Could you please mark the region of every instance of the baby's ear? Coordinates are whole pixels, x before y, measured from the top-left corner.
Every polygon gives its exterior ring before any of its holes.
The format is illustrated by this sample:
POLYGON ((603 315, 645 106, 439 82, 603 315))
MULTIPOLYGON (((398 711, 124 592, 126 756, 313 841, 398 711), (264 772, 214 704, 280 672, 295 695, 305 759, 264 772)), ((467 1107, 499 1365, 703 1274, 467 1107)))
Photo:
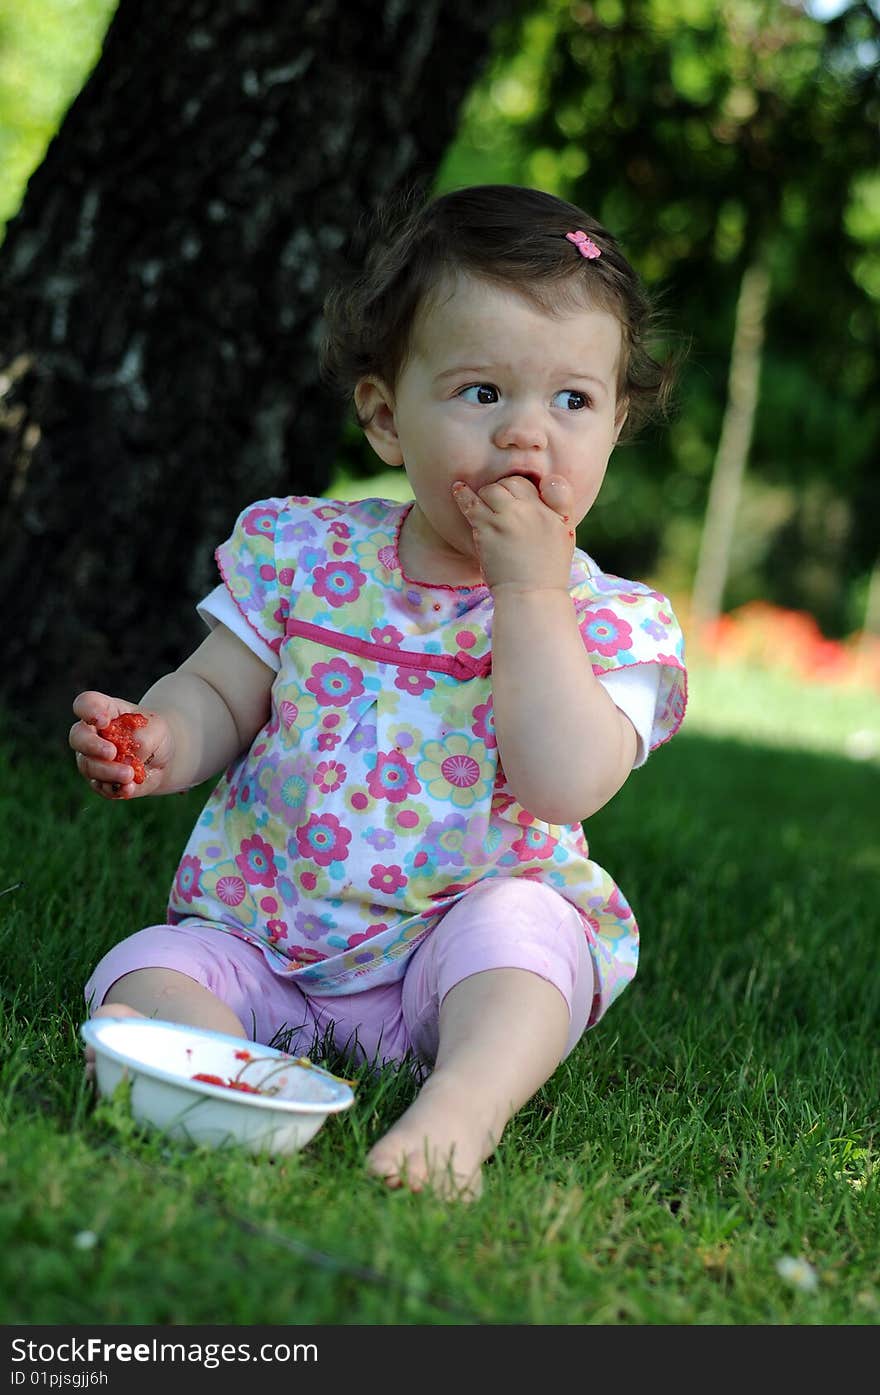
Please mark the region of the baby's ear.
POLYGON ((615 417, 614 444, 616 444, 627 420, 628 414, 628 400, 625 398, 621 398, 617 406, 615 417))
POLYGON ((380 458, 389 466, 399 466, 403 464, 403 455, 396 426, 394 400, 392 392, 382 380, 374 377, 367 377, 360 380, 355 388, 354 399, 358 420, 369 442, 380 458))

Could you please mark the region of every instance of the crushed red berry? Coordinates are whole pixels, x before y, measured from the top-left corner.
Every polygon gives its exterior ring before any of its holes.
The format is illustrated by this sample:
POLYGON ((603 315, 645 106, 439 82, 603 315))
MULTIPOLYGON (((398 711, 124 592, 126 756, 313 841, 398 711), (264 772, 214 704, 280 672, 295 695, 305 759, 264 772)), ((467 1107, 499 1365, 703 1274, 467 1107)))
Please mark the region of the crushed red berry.
POLYGON ((205 1073, 198 1073, 190 1077, 194 1080, 246 1093, 260 1094, 261 1092, 257 1087, 244 1081, 231 1078, 225 1080, 216 1075, 205 1073))
POLYGON ((133 781, 137 784, 142 784, 147 776, 143 762, 136 756, 137 742, 134 732, 147 724, 148 719, 143 713, 129 712, 120 715, 103 728, 98 728, 98 735, 114 744, 116 748, 115 762, 131 765, 133 772, 133 781))

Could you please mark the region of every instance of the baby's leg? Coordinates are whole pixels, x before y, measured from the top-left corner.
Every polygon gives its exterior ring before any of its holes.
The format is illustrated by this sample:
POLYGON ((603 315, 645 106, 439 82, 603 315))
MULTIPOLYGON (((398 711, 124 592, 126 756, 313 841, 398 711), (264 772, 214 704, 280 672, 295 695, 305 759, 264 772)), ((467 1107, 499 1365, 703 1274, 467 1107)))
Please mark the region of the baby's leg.
POLYGON ((580 918, 572 906, 550 888, 524 879, 497 879, 482 884, 456 904, 414 956, 404 987, 404 1007, 409 1011, 413 1041, 421 1055, 436 1056, 434 1068, 414 1103, 370 1152, 367 1166, 393 1187, 405 1185, 416 1191, 427 1185, 443 1195, 475 1196, 481 1188, 480 1164, 494 1151, 510 1118, 550 1076, 585 1030, 592 1002, 593 969, 580 918))
POLYGON ((440 1012, 440 1046, 435 1067, 414 1103, 370 1152, 367 1166, 393 1187, 404 1185, 417 1192, 427 1185, 442 1196, 474 1197, 481 1189, 480 1164, 493 1152, 511 1115, 547 1080, 561 1060, 569 1024, 567 1007, 556 987, 532 973, 515 969, 495 969, 480 972, 462 981, 445 996, 440 1012))
MULTIPOLYGON (((245 1037, 242 1025, 235 1013, 216 995, 186 974, 173 969, 148 967, 134 970, 116 979, 103 1002, 93 1010, 92 1017, 146 1017, 204 1028, 231 1035, 245 1037)), ((87 1043, 84 1051, 87 1078, 93 1078, 95 1055, 94 1047, 87 1043)))
MULTIPOLYGON (((269 1044, 281 1028, 302 1032, 306 1050, 311 1047, 315 1025, 306 1000, 294 984, 272 973, 260 951, 239 938, 200 924, 177 926, 153 926, 139 932, 113 947, 97 966, 84 990, 93 1016, 145 1016, 197 1026, 269 1044)), ((295 1052, 299 1045, 291 1038, 291 1050, 295 1052)), ((87 1050, 87 1061, 94 1054, 87 1050)))
POLYGON ((132 971, 116 980, 103 1004, 95 1010, 93 1016, 142 1016, 199 1027, 245 1038, 245 1031, 237 1015, 217 996, 185 973, 167 968, 143 968, 132 971))

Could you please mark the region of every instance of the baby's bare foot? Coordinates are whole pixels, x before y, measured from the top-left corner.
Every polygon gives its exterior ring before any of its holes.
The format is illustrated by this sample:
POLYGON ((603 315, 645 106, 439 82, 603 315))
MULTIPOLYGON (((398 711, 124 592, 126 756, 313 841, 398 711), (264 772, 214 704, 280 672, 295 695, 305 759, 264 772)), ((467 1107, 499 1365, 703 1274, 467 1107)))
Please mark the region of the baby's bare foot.
MULTIPOLYGON (((119 1018, 128 1017, 141 1017, 145 1015, 125 1004, 104 1003, 92 1013, 92 1018, 111 1017, 119 1018)), ((85 1078, 91 1082, 95 1077, 95 1054, 94 1047, 86 1043, 84 1052, 85 1064, 85 1078)))
POLYGON ((384 1180, 390 1188, 407 1187, 415 1193, 427 1188, 444 1199, 474 1200, 482 1189, 481 1163, 493 1152, 496 1143, 486 1111, 470 1103, 467 1088, 458 1080, 444 1080, 440 1074, 428 1079, 414 1103, 371 1150, 367 1157, 367 1169, 384 1180))

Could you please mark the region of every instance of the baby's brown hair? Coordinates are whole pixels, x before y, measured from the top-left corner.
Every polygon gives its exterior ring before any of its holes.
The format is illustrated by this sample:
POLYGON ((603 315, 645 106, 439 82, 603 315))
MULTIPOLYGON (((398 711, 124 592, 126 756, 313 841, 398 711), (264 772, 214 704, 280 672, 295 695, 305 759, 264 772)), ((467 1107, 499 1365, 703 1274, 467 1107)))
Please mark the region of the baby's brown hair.
POLYGON ((362 269, 329 292, 324 305, 325 331, 321 348, 321 371, 326 381, 350 399, 359 380, 375 375, 393 390, 410 351, 414 319, 440 289, 462 273, 514 291, 552 315, 593 306, 610 312, 620 323, 622 342, 617 388, 618 404, 627 410, 626 436, 632 435, 643 422, 665 410, 672 387, 673 369, 655 358, 648 346, 656 325, 653 307, 636 273, 609 232, 583 209, 542 191, 514 185, 483 185, 463 188, 427 202, 414 193, 381 208, 365 231, 367 251, 362 269), (599 257, 585 258, 566 233, 583 231, 600 251, 599 257))

